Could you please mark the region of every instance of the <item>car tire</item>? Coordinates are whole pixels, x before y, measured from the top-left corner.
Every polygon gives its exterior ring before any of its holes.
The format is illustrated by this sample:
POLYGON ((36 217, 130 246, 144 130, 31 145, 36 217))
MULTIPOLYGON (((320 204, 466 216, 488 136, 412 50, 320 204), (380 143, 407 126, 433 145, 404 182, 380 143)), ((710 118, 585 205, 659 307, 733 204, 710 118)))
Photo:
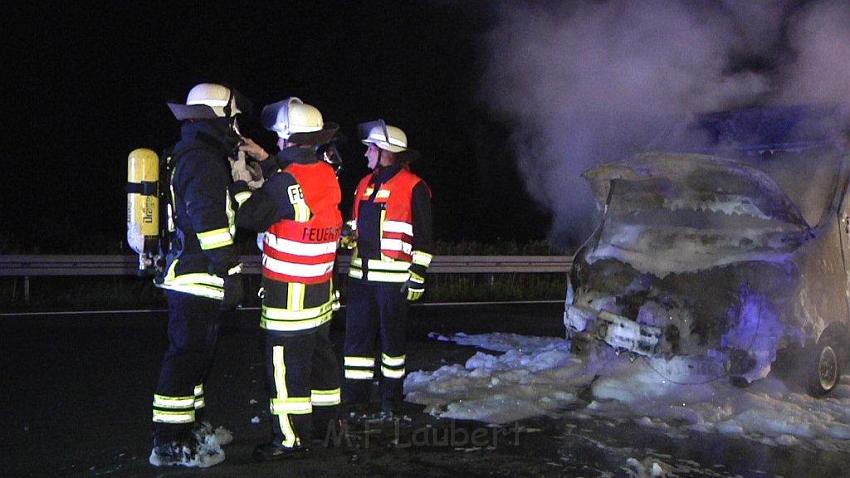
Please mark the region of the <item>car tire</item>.
POLYGON ((817 345, 811 348, 808 354, 808 366, 806 372, 807 383, 809 392, 812 396, 819 397, 829 394, 839 383, 842 371, 843 360, 840 351, 840 345, 834 336, 823 336, 817 343, 817 345))

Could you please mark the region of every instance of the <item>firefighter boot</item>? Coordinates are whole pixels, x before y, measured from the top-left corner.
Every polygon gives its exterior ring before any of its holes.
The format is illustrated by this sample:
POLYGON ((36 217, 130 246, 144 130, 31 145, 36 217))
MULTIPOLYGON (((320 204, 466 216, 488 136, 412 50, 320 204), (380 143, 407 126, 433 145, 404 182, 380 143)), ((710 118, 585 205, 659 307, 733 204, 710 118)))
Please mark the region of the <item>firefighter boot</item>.
POLYGON ((309 448, 300 446, 292 447, 287 447, 280 444, 275 441, 271 441, 267 443, 259 445, 253 450, 253 459, 258 462, 291 459, 297 459, 306 457, 309 452, 309 448))
POLYGON ((198 443, 193 437, 189 439, 155 444, 149 458, 149 463, 154 466, 179 466, 205 468, 213 466, 225 460, 225 452, 218 447, 211 447, 205 444, 198 443))

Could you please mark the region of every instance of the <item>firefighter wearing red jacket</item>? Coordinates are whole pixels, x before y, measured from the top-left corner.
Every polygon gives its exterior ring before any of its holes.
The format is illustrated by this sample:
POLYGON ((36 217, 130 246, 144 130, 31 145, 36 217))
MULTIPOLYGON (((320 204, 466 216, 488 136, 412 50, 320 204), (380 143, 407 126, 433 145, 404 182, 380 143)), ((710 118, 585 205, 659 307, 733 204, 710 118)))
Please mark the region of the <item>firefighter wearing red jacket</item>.
POLYGON ((339 126, 325 122, 319 110, 295 97, 264 107, 262 114, 263 126, 278 133, 280 152, 273 159, 253 142, 246 141, 241 149, 261 162, 262 170, 272 173, 260 188, 251 192, 247 184, 250 177, 236 183, 236 198, 240 205, 236 218, 237 226, 263 233, 262 285, 264 292, 260 325, 265 331, 265 353, 273 436, 271 441, 255 448, 253 457, 258 461, 282 459, 304 454, 310 445, 313 427, 313 412, 320 408, 325 411, 322 417, 333 417, 340 402, 340 388, 338 367, 329 336, 330 320, 337 301, 332 281, 333 269, 342 220, 338 207, 341 195, 334 169, 317 155, 320 147, 331 140, 339 126))
POLYGON ((408 302, 418 300, 424 292, 425 273, 431 261, 432 225, 430 190, 425 182, 409 170, 408 164, 418 153, 408 148, 407 137, 401 129, 379 120, 361 125, 362 142, 368 147, 365 155, 372 173, 363 178, 356 189, 350 226, 356 239, 350 265, 344 355, 344 381, 343 399, 356 415, 367 412, 371 384, 377 368, 381 376, 381 415, 389 419, 399 413, 403 395, 403 381, 405 373, 405 330, 408 302), (378 339, 380 348, 379 365, 376 361, 375 344, 378 339))

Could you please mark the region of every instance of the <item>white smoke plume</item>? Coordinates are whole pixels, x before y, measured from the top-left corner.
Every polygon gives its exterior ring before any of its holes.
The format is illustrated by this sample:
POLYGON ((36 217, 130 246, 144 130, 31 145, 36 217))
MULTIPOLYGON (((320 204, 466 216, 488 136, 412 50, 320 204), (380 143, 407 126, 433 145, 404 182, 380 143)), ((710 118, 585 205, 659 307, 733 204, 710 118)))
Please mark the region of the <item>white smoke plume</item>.
POLYGON ((499 4, 495 24, 486 39, 486 65, 482 91, 486 103, 510 123, 519 166, 530 194, 553 214, 552 241, 561 245, 577 245, 589 234, 596 220, 593 199, 581 173, 595 164, 623 159, 636 152, 661 149, 689 143, 685 127, 697 114, 759 104, 823 101, 850 103, 850 1, 730 0, 719 2, 676 0, 530 2, 514 0, 499 4))
POLYGON ((780 94, 787 102, 828 102, 837 103, 847 108, 850 104, 850 2, 844 1, 816 2, 808 6, 792 17, 789 35, 793 60, 788 66, 785 78, 781 86, 780 94))

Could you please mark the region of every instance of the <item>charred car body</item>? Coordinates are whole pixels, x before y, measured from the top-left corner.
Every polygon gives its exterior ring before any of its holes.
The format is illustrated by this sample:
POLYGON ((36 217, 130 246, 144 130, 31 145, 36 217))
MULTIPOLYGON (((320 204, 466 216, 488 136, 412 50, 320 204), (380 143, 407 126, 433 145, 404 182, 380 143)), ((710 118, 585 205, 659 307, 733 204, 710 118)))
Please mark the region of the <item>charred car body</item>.
POLYGON ((723 362, 727 374, 737 383, 748 383, 766 376, 780 351, 790 351, 813 395, 827 393, 838 384, 850 337, 850 307, 847 300, 850 281, 850 196, 847 192, 850 163, 847 153, 833 142, 830 116, 808 108, 765 109, 710 116, 702 126, 714 128, 712 154, 678 153, 644 153, 624 162, 607 164, 584 173, 603 212, 600 225, 575 255, 567 287, 564 321, 569 336, 602 340, 617 349, 644 356, 711 356, 723 362), (814 116, 823 119, 816 125, 803 123, 814 116))

